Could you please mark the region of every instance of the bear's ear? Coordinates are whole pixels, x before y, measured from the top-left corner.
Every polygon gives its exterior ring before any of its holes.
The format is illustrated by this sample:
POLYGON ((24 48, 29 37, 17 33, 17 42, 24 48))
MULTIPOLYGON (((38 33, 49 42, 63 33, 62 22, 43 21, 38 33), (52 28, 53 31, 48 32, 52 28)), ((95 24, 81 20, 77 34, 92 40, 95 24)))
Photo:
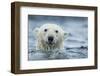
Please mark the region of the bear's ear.
POLYGON ((66 32, 64 32, 64 37, 65 39, 68 35, 68 33, 66 32))
POLYGON ((39 33, 39 28, 35 28, 33 31, 33 34, 37 35, 38 31, 39 33))

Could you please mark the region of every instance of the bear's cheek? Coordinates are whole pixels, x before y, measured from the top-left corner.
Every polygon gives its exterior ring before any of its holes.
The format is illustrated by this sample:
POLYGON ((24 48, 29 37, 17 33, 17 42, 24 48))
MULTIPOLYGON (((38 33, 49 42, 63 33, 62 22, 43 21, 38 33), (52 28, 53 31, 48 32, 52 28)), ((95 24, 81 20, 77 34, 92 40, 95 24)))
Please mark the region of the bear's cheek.
POLYGON ((40 32, 39 37, 41 40, 42 41, 46 41, 46 33, 42 32, 40 32))
POLYGON ((43 35, 41 31, 39 31, 37 35, 37 39, 41 39, 43 35))
POLYGON ((63 34, 59 34, 58 39, 59 43, 61 40, 61 43, 64 39, 64 35, 63 34))

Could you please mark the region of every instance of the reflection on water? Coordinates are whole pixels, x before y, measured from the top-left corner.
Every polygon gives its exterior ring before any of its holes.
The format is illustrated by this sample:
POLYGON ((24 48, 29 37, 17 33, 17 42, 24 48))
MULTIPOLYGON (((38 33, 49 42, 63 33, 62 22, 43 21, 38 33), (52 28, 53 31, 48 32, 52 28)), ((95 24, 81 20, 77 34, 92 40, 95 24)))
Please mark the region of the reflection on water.
POLYGON ((28 56, 29 58, 27 59, 32 60, 38 60, 53 59, 74 59, 87 58, 88 56, 88 18, 86 17, 64 17, 54 16, 56 17, 52 16, 41 16, 29 15, 28 20, 29 20, 28 24, 29 28, 27 29, 29 29, 28 34, 28 50, 29 56, 28 56), (40 50, 36 51, 38 50, 35 50, 35 40, 36 42, 35 36, 32 31, 34 28, 39 27, 43 24, 45 23, 54 23, 60 25, 65 31, 69 33, 67 37, 64 42, 65 43, 64 46, 64 50, 61 50, 61 52, 56 52, 57 50, 54 52, 47 52, 45 53, 40 50))

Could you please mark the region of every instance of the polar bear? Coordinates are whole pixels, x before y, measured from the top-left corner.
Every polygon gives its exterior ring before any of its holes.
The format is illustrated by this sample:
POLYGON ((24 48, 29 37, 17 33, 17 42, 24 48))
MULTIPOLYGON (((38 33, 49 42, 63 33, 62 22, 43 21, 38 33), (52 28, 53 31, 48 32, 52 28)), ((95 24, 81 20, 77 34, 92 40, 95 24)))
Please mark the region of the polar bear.
POLYGON ((34 30, 36 37, 36 50, 40 50, 45 51, 53 50, 57 49, 62 50, 64 47, 64 39, 67 34, 59 25, 50 23, 45 23, 47 24, 43 24, 40 28, 35 28, 34 30))

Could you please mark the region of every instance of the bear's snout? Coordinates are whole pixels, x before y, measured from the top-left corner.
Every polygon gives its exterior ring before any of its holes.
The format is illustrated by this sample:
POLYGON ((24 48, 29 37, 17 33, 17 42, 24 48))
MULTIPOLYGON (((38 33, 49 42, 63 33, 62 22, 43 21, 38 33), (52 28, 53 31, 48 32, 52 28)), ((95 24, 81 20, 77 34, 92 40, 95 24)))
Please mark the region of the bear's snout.
POLYGON ((53 42, 54 38, 53 36, 49 36, 48 38, 48 42, 51 44, 53 42))

